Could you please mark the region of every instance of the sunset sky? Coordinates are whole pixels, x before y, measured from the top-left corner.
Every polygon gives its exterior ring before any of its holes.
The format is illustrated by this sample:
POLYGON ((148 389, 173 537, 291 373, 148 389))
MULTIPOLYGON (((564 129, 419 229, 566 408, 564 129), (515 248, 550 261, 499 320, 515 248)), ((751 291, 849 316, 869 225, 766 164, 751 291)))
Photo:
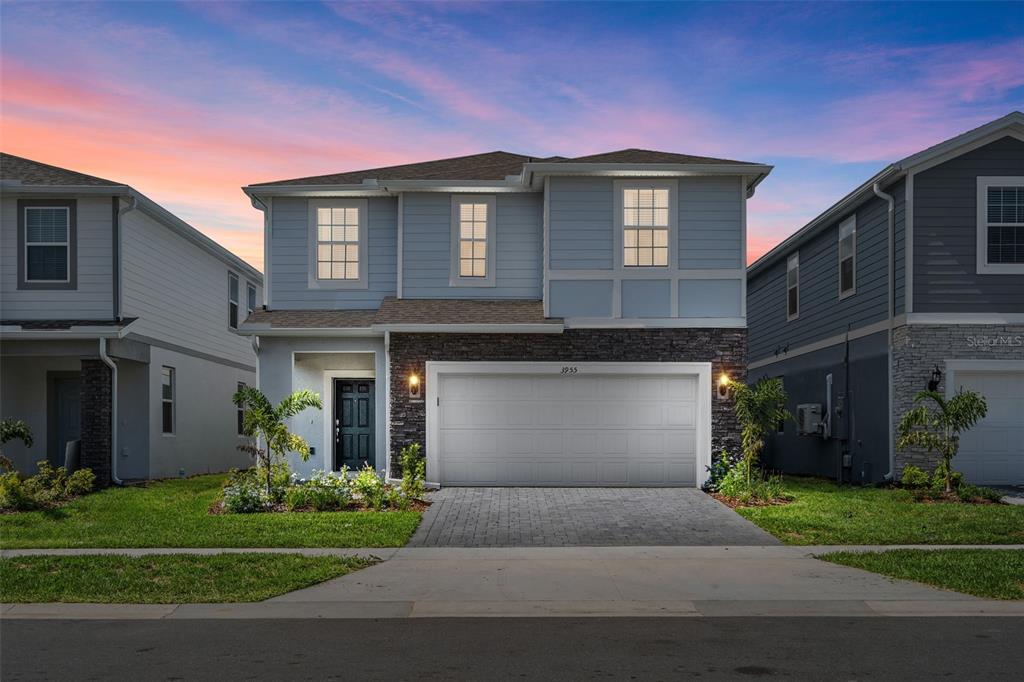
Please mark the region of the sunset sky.
POLYGON ((755 4, 413 3, 111 3, 3 2, 0 6, 0 144, 4 151, 131 184, 258 267, 262 262, 262 220, 238 187, 255 182, 498 150, 534 155, 579 155, 631 146, 770 163, 776 167, 749 206, 749 256, 755 258, 889 162, 1014 110, 1024 109, 1024 12, 1020 3, 755 4))

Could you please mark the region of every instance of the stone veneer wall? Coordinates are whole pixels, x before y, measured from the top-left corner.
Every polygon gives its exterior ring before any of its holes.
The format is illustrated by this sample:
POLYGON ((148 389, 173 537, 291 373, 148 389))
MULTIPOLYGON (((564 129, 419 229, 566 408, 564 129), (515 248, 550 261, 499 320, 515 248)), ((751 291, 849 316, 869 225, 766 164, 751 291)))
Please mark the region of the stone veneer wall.
POLYGON ((111 435, 111 369, 99 359, 83 359, 81 363, 80 430, 80 466, 92 469, 96 477, 96 485, 101 488, 110 485, 111 435))
MULTIPOLYGON (((1008 345, 971 346, 969 336, 1024 338, 1024 325, 905 325, 893 329, 893 344, 894 426, 898 426, 901 416, 913 406, 913 398, 918 392, 926 389, 934 367, 938 366, 944 374, 938 390, 945 394, 948 370, 945 365, 946 360, 1024 360, 1024 347, 1008 345)), ((910 464, 931 472, 938 463, 939 457, 917 449, 902 451, 896 449, 896 479, 900 477, 905 465, 910 464)))
MULTIPOLYGON (((747 330, 727 328, 684 329, 569 329, 560 334, 431 334, 391 333, 390 338, 390 375, 391 405, 389 419, 391 438, 391 471, 398 476, 397 456, 401 448, 410 443, 421 443, 426 447, 425 400, 411 400, 408 395, 407 378, 413 371, 424 380, 422 395, 426 396, 425 363, 429 360, 437 361, 672 362, 712 362, 712 384, 725 370, 732 379, 745 381, 747 330)), ((738 424, 733 413, 731 400, 720 400, 712 395, 712 454, 716 457, 722 448, 738 452, 740 440, 738 424)))

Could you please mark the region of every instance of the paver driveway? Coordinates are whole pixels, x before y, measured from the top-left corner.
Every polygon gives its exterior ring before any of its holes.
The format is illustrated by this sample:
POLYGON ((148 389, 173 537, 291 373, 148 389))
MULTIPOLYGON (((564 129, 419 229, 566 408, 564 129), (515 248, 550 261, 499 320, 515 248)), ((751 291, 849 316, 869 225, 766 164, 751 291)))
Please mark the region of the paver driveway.
POLYGON ((777 540, 699 490, 684 488, 641 489, 637 488, 453 488, 441 489, 432 495, 433 503, 408 546, 493 547, 726 545, 776 545, 777 540))

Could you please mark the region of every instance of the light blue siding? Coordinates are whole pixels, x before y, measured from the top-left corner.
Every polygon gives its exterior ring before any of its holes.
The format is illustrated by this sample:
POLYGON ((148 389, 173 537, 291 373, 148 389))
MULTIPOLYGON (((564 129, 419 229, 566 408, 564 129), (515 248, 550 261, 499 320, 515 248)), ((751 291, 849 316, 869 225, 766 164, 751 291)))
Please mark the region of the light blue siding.
POLYGON ((368 289, 315 289, 309 287, 308 202, 305 198, 274 198, 272 205, 270 275, 272 284, 270 305, 271 309, 370 309, 378 307, 381 300, 396 293, 397 253, 397 198, 371 198, 367 199, 368 243, 368 289))
POLYGON ((403 196, 403 230, 404 240, 403 297, 410 298, 504 298, 538 299, 542 298, 543 195, 538 193, 497 194, 495 198, 496 224, 495 287, 450 287, 451 261, 451 195, 444 193, 408 193, 403 196))
POLYGON ((622 316, 626 318, 665 318, 674 316, 671 306, 671 280, 626 280, 622 282, 621 294, 622 316))
POLYGON ((799 250, 800 272, 800 291, 799 318, 787 322, 786 289, 786 257, 781 258, 748 279, 747 316, 749 331, 749 358, 753 361, 773 355, 776 348, 787 347, 791 349, 886 319, 888 312, 887 296, 888 206, 884 200, 873 196, 855 209, 857 220, 855 294, 839 301, 838 282, 838 224, 851 214, 845 213, 826 228, 791 251, 799 250))
POLYGON ((679 231, 678 247, 679 268, 684 269, 726 269, 743 267, 742 258, 742 212, 744 200, 741 179, 737 177, 693 177, 679 179, 678 213, 679 231))
POLYGON ((612 313, 612 280, 558 280, 549 282, 549 312, 551 317, 610 317, 612 313))
POLYGON ((707 280, 684 280, 679 281, 679 295, 680 317, 742 317, 742 280, 725 279, 707 280))
POLYGON ((549 225, 550 267, 556 270, 609 269, 613 267, 614 206, 613 183, 611 178, 550 178, 549 225))

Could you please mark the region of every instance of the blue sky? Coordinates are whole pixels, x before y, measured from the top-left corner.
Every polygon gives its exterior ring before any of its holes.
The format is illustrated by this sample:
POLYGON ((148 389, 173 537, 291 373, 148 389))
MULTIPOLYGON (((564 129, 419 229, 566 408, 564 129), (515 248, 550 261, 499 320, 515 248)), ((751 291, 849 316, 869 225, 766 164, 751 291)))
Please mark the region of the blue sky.
POLYGON ((238 189, 242 184, 499 149, 535 155, 575 155, 628 147, 642 147, 770 163, 777 167, 750 204, 750 255, 755 258, 887 163, 1024 106, 1024 3, 311 3, 3 3, 0 7, 2 146, 7 151, 131 183, 259 266, 262 251, 261 219, 238 189))

